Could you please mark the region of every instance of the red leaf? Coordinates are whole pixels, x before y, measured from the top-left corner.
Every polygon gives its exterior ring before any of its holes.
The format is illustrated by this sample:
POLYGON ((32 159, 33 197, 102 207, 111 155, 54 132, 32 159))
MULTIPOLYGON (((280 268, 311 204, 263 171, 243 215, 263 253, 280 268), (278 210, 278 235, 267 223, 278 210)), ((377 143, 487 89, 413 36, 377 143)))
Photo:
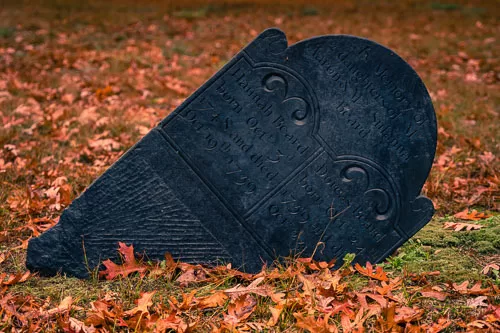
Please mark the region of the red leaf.
POLYGON ((133 245, 127 246, 125 243, 119 242, 119 250, 118 250, 123 257, 123 265, 118 265, 114 263, 109 259, 103 262, 103 265, 107 268, 99 273, 99 275, 104 277, 108 280, 111 280, 119 276, 127 277, 130 273, 138 272, 143 273, 147 268, 135 259, 133 245))

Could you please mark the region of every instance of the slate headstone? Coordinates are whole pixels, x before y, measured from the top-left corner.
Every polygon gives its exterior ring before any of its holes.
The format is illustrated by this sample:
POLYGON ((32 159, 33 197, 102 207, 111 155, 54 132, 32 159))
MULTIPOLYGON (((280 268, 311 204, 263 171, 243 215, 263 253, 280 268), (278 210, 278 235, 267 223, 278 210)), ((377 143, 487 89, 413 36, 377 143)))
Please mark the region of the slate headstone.
POLYGON ((27 268, 51 275, 59 271, 83 278, 105 258, 116 258, 118 241, 134 245, 136 252, 145 252, 149 259, 161 259, 167 251, 177 259, 188 262, 213 264, 232 262, 234 267, 254 272, 277 257, 298 254, 324 260, 343 257, 347 253, 355 253, 358 262, 380 262, 412 236, 430 220, 434 212, 432 202, 419 194, 433 162, 437 138, 435 113, 427 90, 415 71, 394 52, 370 40, 344 35, 319 36, 288 46, 285 34, 276 28, 262 33, 113 165, 64 211, 57 225, 28 244, 27 268))

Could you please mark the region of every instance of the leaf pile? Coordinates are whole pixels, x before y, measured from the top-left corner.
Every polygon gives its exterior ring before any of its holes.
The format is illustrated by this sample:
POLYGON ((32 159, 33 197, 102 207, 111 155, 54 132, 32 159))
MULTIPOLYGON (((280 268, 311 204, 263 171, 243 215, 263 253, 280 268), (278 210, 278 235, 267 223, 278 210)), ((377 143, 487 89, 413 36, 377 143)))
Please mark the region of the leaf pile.
MULTIPOLYGON (((116 293, 109 291, 83 308, 70 296, 65 297, 57 306, 49 307, 50 300, 41 300, 31 296, 19 296, 4 289, 0 297, 0 325, 7 329, 29 328, 33 332, 60 329, 72 332, 107 332, 113 330, 125 330, 164 332, 172 329, 181 332, 201 331, 224 332, 279 329, 290 325, 313 332, 361 332, 368 330, 399 332, 439 332, 447 328, 491 331, 500 329, 500 306, 493 301, 500 293, 500 287, 494 284, 484 285, 480 282, 471 285, 468 281, 438 285, 429 284, 426 279, 427 274, 407 274, 402 278, 369 263, 365 267, 344 265, 340 270, 332 270, 333 263, 315 262, 310 259, 296 259, 286 266, 269 269, 265 267, 257 274, 248 274, 223 266, 211 268, 175 262, 167 254, 165 262, 155 265, 142 263, 133 257, 133 247, 120 244, 119 251, 126 254, 125 261, 122 265, 108 263, 101 275, 109 280, 122 279, 133 272, 129 268, 133 261, 138 280, 151 278, 160 279, 165 286, 171 284, 184 286, 184 290, 176 297, 161 289, 140 292, 133 305, 126 305, 116 293), (469 314, 463 318, 446 312, 447 302, 461 302, 469 314), (363 281, 362 286, 356 288, 350 283, 354 278, 363 281), (238 285, 228 288, 224 286, 228 280, 238 281, 238 285)), ((28 273, 21 277, 2 278, 5 286, 25 282, 28 277, 28 273)))

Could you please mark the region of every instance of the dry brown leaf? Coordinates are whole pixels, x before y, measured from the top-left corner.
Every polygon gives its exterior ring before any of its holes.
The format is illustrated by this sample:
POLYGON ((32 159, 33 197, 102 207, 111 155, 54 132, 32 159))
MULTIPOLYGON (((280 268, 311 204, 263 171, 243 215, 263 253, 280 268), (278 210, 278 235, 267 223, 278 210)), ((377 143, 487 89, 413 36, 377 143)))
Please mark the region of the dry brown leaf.
POLYGON ((136 313, 149 314, 148 308, 153 305, 152 299, 155 293, 155 291, 151 292, 145 292, 141 293, 140 298, 136 301, 138 306, 134 308, 123 313, 130 316, 132 316, 136 314, 136 313))
POLYGON ((217 307, 223 306, 228 298, 225 293, 221 291, 218 291, 208 296, 199 298, 198 301, 199 302, 197 307, 200 309, 212 308, 217 307))
POLYGON ((109 259, 104 261, 103 264, 106 268, 106 269, 98 273, 101 277, 105 277, 107 280, 111 280, 119 276, 126 277, 130 274, 136 272, 142 273, 145 272, 146 268, 142 263, 138 262, 135 258, 133 245, 127 246, 125 243, 119 242, 119 252, 122 256, 123 260, 123 265, 118 265, 114 263, 109 259))
POLYGON ((26 272, 12 275, 8 275, 5 273, 0 273, 0 286, 11 286, 15 284, 21 283, 26 281, 31 275, 30 271, 26 271, 26 272))
POLYGON ((487 298, 488 300, 487 296, 479 296, 473 299, 468 299, 466 303, 467 306, 470 307, 474 308, 481 307, 488 307, 487 298))
POLYGON ((366 268, 364 268, 358 263, 356 263, 355 268, 361 274, 371 278, 374 279, 382 281, 388 281, 388 278, 386 274, 381 266, 376 266, 375 271, 373 271, 373 268, 371 263, 367 262, 366 264, 366 268))
POLYGON ((186 286, 191 283, 205 281, 207 278, 204 268, 199 265, 193 266, 195 265, 181 265, 181 270, 182 268, 183 272, 176 280, 182 286, 186 286))
POLYGON ((423 309, 406 307, 407 306, 403 306, 401 307, 396 307, 395 310, 395 314, 394 321, 399 324, 400 323, 407 323, 415 321, 421 318, 423 315, 425 311, 423 309))
POLYGON ((303 313, 297 313, 297 312, 293 314, 297 322, 297 327, 307 330, 311 332, 326 333, 335 333, 339 331, 336 326, 328 323, 329 319, 329 314, 327 314, 322 317, 321 316, 317 318, 314 316, 309 315, 305 315, 305 317, 303 313))
POLYGON ((284 304, 279 304, 276 306, 269 306, 268 308, 271 313, 271 318, 268 320, 267 325, 267 326, 271 327, 276 325, 278 322, 280 318, 282 312, 284 308, 284 304))
POLYGON ((252 313, 255 310, 257 303, 256 299, 251 295, 249 294, 245 294, 240 296, 230 303, 228 307, 228 313, 224 315, 224 323, 233 330, 237 324, 247 319, 252 313))
POLYGON ((452 229, 455 231, 460 231, 465 230, 467 231, 478 230, 485 226, 482 225, 466 223, 446 222, 445 221, 444 228, 445 229, 452 229))
POLYGON ((235 287, 224 290, 224 294, 225 293, 231 296, 231 298, 237 298, 244 294, 253 293, 262 296, 267 296, 270 294, 271 288, 266 285, 258 287, 260 283, 261 284, 265 277, 259 277, 246 287, 239 285, 235 286, 235 287))
POLYGON ((46 311, 41 311, 40 315, 42 316, 49 317, 53 315, 62 313, 67 312, 71 310, 73 302, 73 298, 70 296, 66 296, 60 303, 57 307, 50 309, 46 311))
POLYGON ((484 213, 479 213, 478 211, 474 209, 470 212, 467 207, 466 209, 458 213, 454 214, 454 217, 461 219, 475 221, 488 218, 492 216, 490 215, 489 215, 483 212, 484 213))
POLYGON ((491 263, 492 264, 488 264, 483 268, 482 273, 486 275, 489 275, 493 270, 500 271, 500 266, 499 264, 491 263))
POLYGON ((460 284, 452 283, 451 285, 452 289, 453 289, 461 294, 474 295, 485 295, 490 293, 492 291, 488 288, 481 288, 481 282, 479 281, 474 284, 470 289, 468 288, 469 284, 469 281, 465 281, 460 284))
POLYGON ((441 288, 427 288, 425 289, 420 291, 421 295, 424 297, 428 298, 432 298, 436 299, 440 301, 444 301, 449 295, 448 293, 442 292, 441 288))
POLYGON ((92 325, 90 326, 86 326, 83 322, 76 319, 77 318, 70 317, 68 323, 69 321, 69 327, 72 332, 79 333, 95 333, 96 331, 95 327, 92 325))

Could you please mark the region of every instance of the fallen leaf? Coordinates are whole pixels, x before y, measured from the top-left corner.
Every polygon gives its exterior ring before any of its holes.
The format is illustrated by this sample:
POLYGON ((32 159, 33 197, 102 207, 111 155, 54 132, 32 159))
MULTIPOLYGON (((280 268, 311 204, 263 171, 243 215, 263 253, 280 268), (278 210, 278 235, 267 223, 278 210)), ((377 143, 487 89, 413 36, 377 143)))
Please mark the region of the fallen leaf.
POLYGON ((489 288, 481 288, 481 282, 479 281, 474 284, 470 289, 468 288, 469 282, 470 281, 465 281, 460 284, 452 283, 451 285, 452 289, 453 289, 461 294, 476 295, 483 295, 491 293, 489 288))
POLYGON ((418 320, 418 319, 422 317, 425 311, 423 309, 413 308, 412 308, 404 306, 402 307, 396 307, 394 321, 397 323, 407 323, 418 320))
POLYGON ((201 309, 211 308, 223 306, 226 301, 228 298, 225 293, 221 291, 218 291, 208 296, 199 298, 198 308, 201 309))
POLYGON ((0 273, 0 286, 11 286, 15 284, 21 283, 26 281, 31 275, 30 271, 26 271, 26 272, 12 275, 8 275, 5 273, 0 273))
POLYGON ((86 326, 83 322, 76 319, 70 316, 69 321, 69 327, 72 332, 79 333, 95 333, 96 331, 95 327, 92 325, 90 326, 86 326))
POLYGON ((487 307, 488 305, 486 296, 479 296, 473 299, 468 299, 466 303, 467 306, 470 307, 474 308, 481 307, 487 307))
POLYGON ((237 298, 241 296, 249 293, 253 293, 262 296, 268 296, 271 290, 269 286, 266 285, 259 287, 259 285, 264 279, 264 277, 259 277, 246 287, 239 285, 235 286, 235 287, 224 290, 224 293, 228 294, 233 298, 237 298))
POLYGON ((276 306, 269 306, 268 308, 271 313, 271 318, 268 320, 267 325, 267 326, 271 327, 276 325, 278 322, 282 312, 284 308, 284 306, 283 304, 279 304, 276 306))
POLYGON ((253 295, 245 294, 240 296, 233 301, 228 305, 228 313, 224 315, 224 323, 230 326, 233 330, 235 326, 242 321, 248 318, 256 308, 257 302, 253 295))
POLYGON ((372 263, 368 262, 366 264, 366 268, 364 268, 358 263, 356 263, 355 268, 361 274, 371 278, 374 279, 382 281, 388 281, 388 278, 386 274, 381 266, 376 266, 375 271, 373 271, 372 263))
POLYGON ((466 209, 458 213, 454 214, 454 217, 465 220, 477 221, 482 219, 486 219, 492 216, 485 213, 480 213, 476 210, 475 209, 469 212, 469 211, 466 207, 466 209))
POLYGON ((114 263, 109 259, 104 261, 103 264, 106 268, 106 269, 98 273, 101 277, 105 277, 107 280, 111 280, 119 276, 126 277, 130 274, 136 272, 143 273, 146 269, 146 267, 135 259, 133 245, 127 246, 125 243, 119 242, 119 252, 122 256, 123 260, 123 265, 118 265, 114 263))
POLYGON ((190 283, 203 281, 207 279, 207 277, 204 269, 199 265, 193 266, 195 265, 185 265, 187 266, 181 268, 184 272, 175 280, 180 283, 181 286, 186 286, 190 283))
POLYGON ((137 301, 137 307, 134 308, 125 312, 126 315, 132 316, 139 312, 143 314, 148 313, 149 315, 148 308, 153 305, 152 299, 155 293, 155 291, 151 292, 145 292, 141 293, 140 297, 137 301))
POLYGON ((49 317, 53 315, 58 314, 65 312, 69 312, 71 310, 73 302, 73 298, 70 296, 66 296, 60 303, 57 307, 50 309, 46 311, 41 311, 40 315, 47 317, 49 317))
POLYGON ((452 229, 455 231, 460 231, 465 230, 469 231, 474 230, 478 230, 485 226, 476 224, 465 223, 445 222, 444 227, 444 229, 452 229))
POLYGON ((293 315, 297 322, 297 327, 307 330, 311 332, 325 333, 338 332, 337 326, 329 324, 329 314, 327 314, 322 317, 321 316, 317 318, 314 316, 308 315, 304 316, 304 314, 300 313, 294 313, 293 315))
POLYGON ((500 266, 499 264, 491 263, 492 264, 488 264, 483 268, 482 273, 486 275, 488 275, 494 271, 494 270, 499 271, 500 271, 500 266))
POLYGON ((428 288, 421 291, 420 292, 422 296, 428 298, 432 298, 436 299, 440 301, 444 301, 450 295, 447 293, 443 292, 439 290, 435 290, 431 288, 428 288))

